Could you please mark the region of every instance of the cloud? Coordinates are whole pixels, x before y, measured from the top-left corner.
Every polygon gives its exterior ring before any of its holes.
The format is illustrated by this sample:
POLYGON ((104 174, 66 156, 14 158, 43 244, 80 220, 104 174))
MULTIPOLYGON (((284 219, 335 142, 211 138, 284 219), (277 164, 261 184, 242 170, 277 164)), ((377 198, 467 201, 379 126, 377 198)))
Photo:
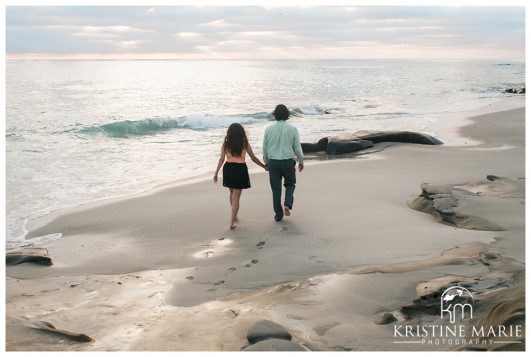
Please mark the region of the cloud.
POLYGON ((219 27, 231 27, 236 25, 237 24, 230 23, 223 19, 216 19, 218 20, 211 21, 204 23, 200 24, 200 26, 206 26, 219 27))
POLYGON ((87 54, 104 57, 120 55, 136 57, 160 55, 170 58, 357 58, 370 55, 388 58, 410 58, 409 56, 442 56, 446 58, 469 56, 525 58, 525 7, 507 6, 444 7, 440 6, 276 6, 272 7, 250 6, 7 6, 6 11, 6 49, 9 59, 27 53, 57 54, 61 56, 87 54))
POLYGON ((137 29, 130 26, 118 25, 114 26, 89 26, 75 27, 71 27, 78 31, 73 33, 77 35, 88 36, 98 36, 102 35, 109 36, 117 36, 122 35, 127 33, 138 32, 154 32, 153 30, 149 30, 137 29))
POLYGON ((190 38, 190 39, 202 37, 200 36, 202 35, 196 32, 179 32, 181 33, 177 33, 174 35, 180 38, 190 38))

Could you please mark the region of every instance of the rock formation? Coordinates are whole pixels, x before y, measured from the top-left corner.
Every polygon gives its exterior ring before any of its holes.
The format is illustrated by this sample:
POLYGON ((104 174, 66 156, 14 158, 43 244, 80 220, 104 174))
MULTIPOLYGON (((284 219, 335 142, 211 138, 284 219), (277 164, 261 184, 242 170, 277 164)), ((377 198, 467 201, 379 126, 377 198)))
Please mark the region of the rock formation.
POLYGON ((329 155, 338 155, 360 151, 373 146, 374 144, 384 142, 396 142, 429 145, 439 145, 443 143, 436 138, 429 135, 415 132, 405 131, 379 131, 375 132, 365 131, 360 131, 354 133, 341 136, 329 137, 322 138, 316 143, 302 143, 302 148, 304 153, 308 153, 325 151, 329 155))

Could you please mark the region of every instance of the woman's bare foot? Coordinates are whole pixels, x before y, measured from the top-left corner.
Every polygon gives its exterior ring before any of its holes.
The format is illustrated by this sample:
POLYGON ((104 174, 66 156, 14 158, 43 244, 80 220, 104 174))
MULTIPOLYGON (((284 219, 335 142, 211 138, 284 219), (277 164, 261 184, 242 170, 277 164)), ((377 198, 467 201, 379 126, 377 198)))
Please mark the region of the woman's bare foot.
POLYGON ((235 219, 230 225, 230 229, 232 230, 236 228, 237 226, 237 219, 235 219))
POLYGON ((286 216, 290 216, 291 212, 290 214, 290 208, 288 206, 284 206, 284 215, 286 216))

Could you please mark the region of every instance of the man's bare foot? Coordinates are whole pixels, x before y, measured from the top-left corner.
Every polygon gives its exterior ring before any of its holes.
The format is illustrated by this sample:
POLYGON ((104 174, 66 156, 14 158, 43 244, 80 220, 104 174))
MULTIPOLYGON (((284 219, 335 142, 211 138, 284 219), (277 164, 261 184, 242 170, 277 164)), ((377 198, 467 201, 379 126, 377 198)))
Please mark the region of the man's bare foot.
POLYGON ((284 206, 284 215, 286 216, 290 216, 291 212, 290 214, 290 210, 288 206, 284 206))

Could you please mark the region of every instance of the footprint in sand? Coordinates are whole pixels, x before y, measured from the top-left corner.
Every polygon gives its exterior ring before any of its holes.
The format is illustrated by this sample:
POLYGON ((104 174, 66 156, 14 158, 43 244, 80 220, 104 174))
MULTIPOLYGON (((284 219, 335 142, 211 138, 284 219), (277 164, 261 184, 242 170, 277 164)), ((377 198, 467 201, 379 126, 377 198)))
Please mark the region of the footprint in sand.
POLYGON ((283 226, 280 228, 280 232, 283 232, 288 230, 289 229, 285 226, 283 226))
POLYGON ((230 249, 228 247, 233 241, 229 239, 223 237, 215 240, 206 242, 201 245, 206 248, 199 251, 192 255, 196 258, 210 258, 216 254, 220 254, 230 249))
POLYGON ((257 244, 256 245, 258 249, 262 249, 266 242, 265 241, 261 241, 257 244))
POLYGON ((225 283, 225 280, 221 280, 213 284, 213 285, 217 287, 213 287, 207 290, 207 292, 214 292, 218 289, 217 286, 219 286, 225 283))
POLYGON ((229 273, 232 272, 233 272, 237 269, 234 267, 232 267, 228 269, 229 273))
POLYGON ((259 262, 258 261, 257 259, 253 259, 250 263, 245 264, 245 267, 251 267, 259 262))

